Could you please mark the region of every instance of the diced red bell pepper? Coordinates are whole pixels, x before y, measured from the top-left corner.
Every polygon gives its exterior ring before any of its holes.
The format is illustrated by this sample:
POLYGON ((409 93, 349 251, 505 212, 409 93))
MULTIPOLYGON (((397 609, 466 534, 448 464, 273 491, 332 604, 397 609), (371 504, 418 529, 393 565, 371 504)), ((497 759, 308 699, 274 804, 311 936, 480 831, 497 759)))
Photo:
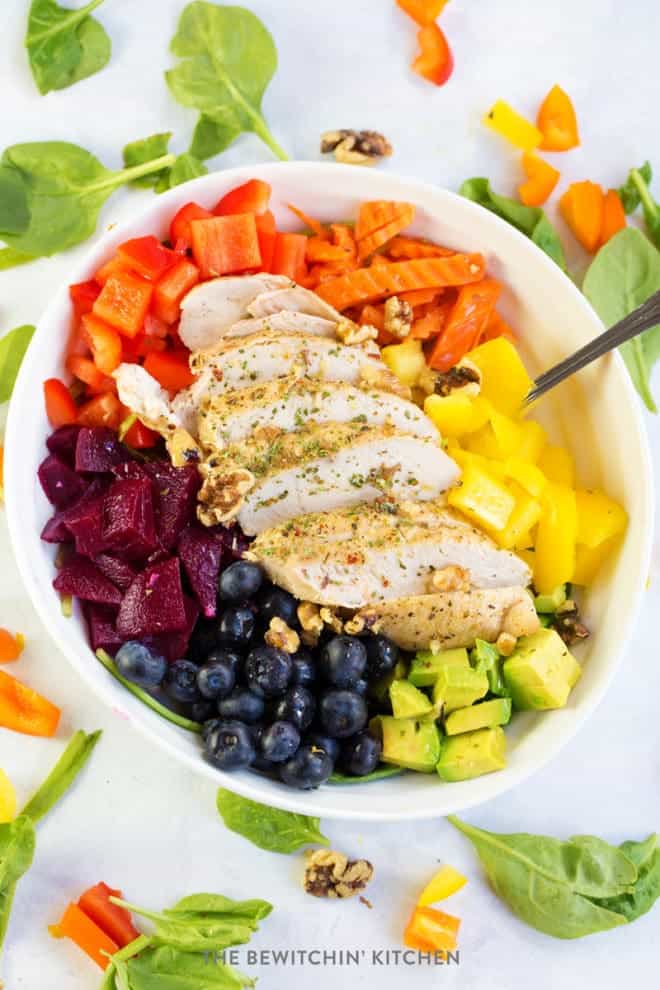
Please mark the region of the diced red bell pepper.
POLYGON ((91 311, 94 303, 100 292, 99 284, 94 280, 90 280, 85 282, 69 285, 69 293, 74 309, 74 313, 77 320, 87 313, 91 311))
POLYGON ((114 904, 108 899, 113 896, 122 900, 122 894, 120 890, 113 889, 101 882, 83 892, 77 903, 80 909, 121 948, 135 940, 140 934, 133 924, 130 912, 126 909, 114 904))
POLYGON ((85 339, 91 351, 95 364, 99 371, 105 375, 110 375, 118 367, 122 360, 122 340, 117 330, 92 313, 83 316, 82 322, 85 339))
POLYGON ((154 337, 149 337, 145 334, 140 334, 133 338, 122 338, 122 361, 126 363, 138 363, 140 360, 153 351, 163 351, 167 348, 167 343, 165 339, 154 337))
POLYGON ((69 355, 76 355, 89 357, 90 353, 90 349, 85 337, 84 328, 81 321, 75 321, 70 334, 66 353, 69 355))
POLYGON ((113 392, 107 391, 91 399, 82 405, 78 412, 78 423, 84 426, 97 427, 107 427, 117 430, 123 415, 123 408, 117 396, 113 392))
POLYGON ((124 437, 124 442, 130 447, 137 450, 146 449, 151 449, 156 445, 160 438, 159 434, 145 426, 140 420, 136 420, 127 431, 124 437))
POLYGON ((121 261, 134 272, 151 281, 157 281, 177 260, 175 252, 163 246, 159 240, 153 235, 147 235, 124 242, 118 249, 118 255, 121 261))
POLYGON ((180 252, 182 244, 189 249, 192 245, 192 239, 190 225, 192 220, 207 219, 215 215, 194 202, 190 202, 182 207, 175 215, 170 225, 169 238, 171 244, 175 246, 176 250, 180 252))
POLYGON ((104 391, 116 389, 114 380, 100 371, 91 358, 74 354, 70 354, 67 358, 65 365, 68 372, 74 377, 85 384, 90 392, 96 394, 104 391))
POLYGON ((144 327, 144 335, 151 338, 164 340, 169 335, 169 324, 158 316, 149 312, 145 318, 144 327))
POLYGON ((264 214, 268 209, 271 193, 271 185, 259 179, 252 179, 242 185, 232 190, 220 199, 213 209, 214 215, 225 215, 245 213, 264 214))
POLYGON ((306 259, 307 236, 303 234, 289 233, 278 233, 276 237, 272 264, 270 269, 273 274, 285 275, 295 281, 306 275, 306 259))
POLYGON ((117 271, 109 277, 93 307, 94 314, 114 327, 121 333, 129 337, 134 336, 142 329, 145 317, 148 310, 153 292, 153 286, 146 280, 128 271, 117 271))
POLYGON ((181 300, 199 280, 200 276, 199 269, 190 261, 186 258, 182 258, 159 279, 155 286, 152 304, 153 313, 167 324, 175 323, 179 318, 181 300))
POLYGON ((195 378, 189 367, 189 355, 187 351, 170 351, 161 353, 153 352, 147 355, 144 362, 144 368, 151 376, 157 380, 162 387, 171 392, 176 392, 188 387, 194 382, 195 378))
POLYGON ((271 272, 275 250, 277 234, 275 218, 271 210, 267 210, 262 214, 255 216, 255 220, 261 256, 261 270, 267 272, 271 272))
POLYGON ((60 380, 52 378, 44 382, 44 394, 47 416, 51 425, 55 428, 76 423, 78 419, 78 409, 67 387, 60 380))
POLYGON ((94 276, 94 280, 100 287, 104 286, 110 276, 118 272, 124 272, 128 270, 126 266, 117 256, 113 256, 112 258, 98 269, 94 276))
POLYGON ((202 278, 208 278, 260 268, 261 264, 261 257, 254 214, 244 213, 191 221, 192 248, 194 260, 200 270, 202 278))

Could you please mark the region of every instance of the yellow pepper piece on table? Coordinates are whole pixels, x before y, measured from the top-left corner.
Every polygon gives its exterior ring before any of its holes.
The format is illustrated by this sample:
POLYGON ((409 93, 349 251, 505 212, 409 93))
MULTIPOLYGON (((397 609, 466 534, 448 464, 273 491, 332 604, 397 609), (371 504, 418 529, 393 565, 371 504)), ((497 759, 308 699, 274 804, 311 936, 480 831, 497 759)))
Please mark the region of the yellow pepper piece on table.
POLYGON ((468 518, 490 530, 500 530, 505 527, 515 506, 515 498, 504 485, 474 463, 468 463, 464 469, 463 474, 458 486, 448 492, 448 501, 450 505, 461 510, 468 518))
POLYGON ((404 944, 408 947, 422 952, 451 951, 455 949, 457 944, 457 936, 460 925, 460 919, 430 907, 425 906, 415 908, 404 931, 404 944))
POLYGON ((577 512, 577 542, 593 549, 602 543, 624 531, 627 525, 628 516, 624 509, 615 501, 600 491, 579 489, 575 492, 577 512))
POLYGON ((560 177, 560 172, 547 162, 531 152, 525 151, 522 157, 522 166, 526 176, 526 181, 520 184, 518 188, 519 198, 524 205, 531 206, 540 206, 544 204, 553 191, 560 177))
POLYGON ((10 780, 4 770, 0 769, 0 823, 6 823, 12 821, 16 815, 17 809, 17 800, 14 788, 10 780))
POLYGON ((484 116, 483 121, 484 125, 498 134, 515 146, 525 151, 531 151, 540 145, 543 135, 537 127, 512 108, 508 103, 501 99, 496 101, 490 109, 484 116))
POLYGON ((418 900, 418 907, 429 906, 450 896, 462 888, 467 882, 467 878, 449 865, 444 865, 432 878, 422 891, 418 900))
POLYGON ((482 375, 481 395, 490 401, 497 410, 508 416, 515 416, 520 410, 524 399, 533 383, 515 346, 506 337, 499 337, 478 346, 467 355, 468 359, 478 367, 482 375))
POLYGON ((573 487, 575 483, 575 465, 571 454, 566 448, 548 444, 543 449, 538 460, 538 466, 549 481, 568 486, 573 487))
POLYGON ((559 585, 572 580, 574 574, 576 558, 577 516, 576 500, 574 491, 565 486, 549 482, 542 496, 542 513, 538 525, 535 548, 534 583, 539 594, 549 594, 559 585))
POLYGON ((614 550, 618 542, 615 536, 593 548, 579 543, 576 549, 576 560, 573 583, 578 585, 585 586, 592 584, 601 569, 614 550))

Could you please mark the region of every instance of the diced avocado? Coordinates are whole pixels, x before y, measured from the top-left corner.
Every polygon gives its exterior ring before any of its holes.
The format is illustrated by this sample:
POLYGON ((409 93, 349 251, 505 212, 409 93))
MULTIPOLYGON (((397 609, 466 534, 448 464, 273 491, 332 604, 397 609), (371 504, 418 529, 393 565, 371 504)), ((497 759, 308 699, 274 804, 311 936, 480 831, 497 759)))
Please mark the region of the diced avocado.
POLYGON ((456 709, 466 707, 485 695, 488 690, 488 679, 485 673, 474 670, 470 667, 454 666, 444 666, 439 672, 433 687, 432 700, 438 711, 442 708, 445 715, 456 709))
POLYGON ((369 685, 369 695, 378 701, 382 702, 387 699, 390 687, 393 682, 397 680, 406 679, 408 672, 408 664, 403 660, 399 660, 392 671, 375 681, 369 685))
POLYGON ((455 710, 447 716, 444 726, 447 735, 452 736, 484 728, 492 728, 510 722, 512 705, 510 698, 497 698, 467 707, 455 710))
POLYGON ((507 696, 509 693, 502 676, 502 657, 496 646, 480 639, 475 639, 475 645, 470 654, 471 663, 475 670, 487 674, 490 692, 499 696, 507 696))
POLYGON ((442 740, 441 753, 436 769, 442 780, 452 782, 469 779, 502 769, 506 766, 506 740, 504 732, 499 726, 494 728, 486 728, 452 737, 446 737, 442 740))
POLYGON ((514 707, 521 710, 533 709, 542 710, 559 708, 565 705, 571 690, 581 675, 581 668, 556 631, 549 628, 541 628, 532 635, 520 638, 513 653, 503 664, 503 674, 504 680, 511 693, 514 707))
POLYGON ((380 732, 383 748, 381 758, 383 762, 422 772, 432 772, 438 761, 440 754, 440 732, 434 722, 414 719, 398 719, 391 716, 381 716, 370 721, 370 728, 380 732))
POLYGON ((397 680, 392 683, 389 694, 394 718, 417 718, 428 714, 434 709, 429 697, 407 680, 397 680))
POLYGON ((421 687, 428 687, 434 684, 441 667, 447 665, 468 667, 469 663, 467 650, 463 648, 458 648, 435 653, 431 651, 418 651, 413 659, 409 675, 409 679, 414 686, 421 687))
POLYGON ((543 595, 537 595, 534 599, 534 603, 537 613, 546 614, 554 614, 560 606, 561 606, 567 601, 566 584, 559 584, 551 593, 543 595))

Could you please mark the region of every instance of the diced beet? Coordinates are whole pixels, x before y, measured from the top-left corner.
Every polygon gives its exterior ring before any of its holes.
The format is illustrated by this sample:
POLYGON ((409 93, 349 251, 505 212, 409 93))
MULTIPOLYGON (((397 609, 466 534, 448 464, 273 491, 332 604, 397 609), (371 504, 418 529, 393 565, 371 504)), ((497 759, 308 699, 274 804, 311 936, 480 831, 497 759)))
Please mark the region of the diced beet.
POLYGON ((103 521, 104 495, 98 495, 94 497, 84 498, 66 512, 63 517, 64 522, 74 539, 77 552, 83 556, 94 557, 108 548, 103 535, 103 521))
POLYGON ((129 562, 119 557, 109 553, 102 553, 94 558, 94 562, 98 567, 101 572, 119 588, 124 591, 128 589, 139 572, 137 568, 129 562))
POLYGON ((117 630, 126 639, 140 639, 144 637, 169 632, 181 632, 186 628, 187 624, 179 561, 175 557, 146 568, 137 577, 126 592, 121 604, 117 620, 117 630))
POLYGON ((73 468, 75 463, 76 444, 81 427, 77 425, 67 425, 59 428, 52 433, 46 441, 46 445, 50 453, 55 455, 73 468))
POLYGON ((215 618, 217 610, 217 589, 223 549, 222 539, 218 534, 195 523, 182 532, 178 542, 178 552, 192 589, 205 617, 215 618))
POLYGON ((41 533, 41 538, 44 542, 57 544, 62 543, 67 543, 72 541, 72 535, 64 521, 65 511, 62 510, 54 513, 52 517, 46 523, 41 533))
POLYGON ((113 655, 125 640, 116 632, 115 624, 116 610, 99 604, 85 602, 83 608, 84 613, 88 626, 91 645, 94 651, 101 649, 105 650, 113 655))
POLYGON ((186 617, 186 628, 178 632, 148 637, 145 643, 162 655, 170 662, 186 657, 189 642, 200 613, 198 603, 188 596, 184 596, 184 605, 186 617))
POLYGON ((109 428, 99 427, 83 427, 79 432, 77 440, 75 455, 75 471, 94 473, 108 473, 117 465, 127 460, 129 455, 125 447, 120 443, 117 433, 109 428))
POLYGON ((77 555, 63 565, 53 583, 53 587, 62 594, 71 595, 80 599, 106 605, 119 606, 122 600, 121 592, 91 561, 77 555))
POLYGON ((38 477, 44 492, 49 501, 59 509, 67 508, 79 499, 87 486, 87 482, 62 460, 51 453, 41 464, 38 470, 38 477))
POLYGON ((134 460, 127 460, 114 466, 112 472, 117 479, 122 480, 147 478, 150 476, 145 469, 144 465, 134 460))
POLYGON ((212 531, 218 534, 222 541, 224 554, 223 566, 227 566, 232 562, 243 558, 243 555, 250 545, 251 539, 245 535, 240 527, 236 523, 229 526, 221 526, 213 527, 212 531))
POLYGON ((143 464, 144 469, 153 480, 156 494, 155 501, 157 534, 161 544, 166 550, 174 547, 183 529, 195 519, 196 500, 201 481, 197 468, 193 465, 176 468, 164 461, 154 461, 143 464))
POLYGON ((151 481, 147 478, 114 481, 105 497, 104 510, 103 537, 107 546, 115 549, 123 558, 136 559, 146 559, 157 547, 158 543, 156 533, 151 481))

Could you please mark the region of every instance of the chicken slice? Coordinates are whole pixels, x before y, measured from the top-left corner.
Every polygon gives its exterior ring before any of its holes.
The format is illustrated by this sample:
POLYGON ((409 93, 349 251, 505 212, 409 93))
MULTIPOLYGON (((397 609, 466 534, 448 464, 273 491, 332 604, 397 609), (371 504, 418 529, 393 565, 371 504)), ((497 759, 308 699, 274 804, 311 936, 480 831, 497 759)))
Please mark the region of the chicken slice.
MULTIPOLYGON (((240 441, 260 426, 267 425, 288 432, 299 429, 312 422, 363 422, 373 426, 390 424, 402 431, 437 441, 439 437, 436 427, 415 404, 394 394, 371 389, 363 389, 344 383, 328 383, 313 379, 288 377, 225 393, 225 395, 207 400, 200 411, 199 432, 201 443, 207 450, 216 450, 240 441)), ((455 465, 445 456, 445 464, 455 465)))
POLYGON ((337 322, 321 317, 293 311, 284 310, 267 316, 242 319, 230 327, 225 336, 227 338, 238 338, 270 330, 288 333, 292 332, 336 339, 337 322))
POLYGON ((500 634, 506 633, 517 637, 535 632, 539 627, 539 620, 531 597, 523 587, 502 587, 486 589, 473 589, 463 592, 449 592, 396 599, 378 605, 368 606, 357 613, 367 628, 391 638, 401 649, 408 651, 427 649, 432 641, 437 641, 442 649, 473 646, 477 638, 494 643, 500 634))
POLYGON ((299 598, 325 605, 359 608, 370 603, 427 594, 430 590, 434 572, 450 567, 462 568, 473 587, 486 588, 530 584, 531 574, 526 564, 511 552, 499 549, 492 540, 447 508, 434 503, 420 504, 383 499, 375 504, 338 512, 305 516, 265 532, 250 546, 251 558, 260 562, 272 580, 299 598))
POLYGON ((181 305, 181 317, 178 335, 189 350, 194 351, 211 347, 226 333, 229 328, 248 313, 248 306, 258 295, 292 286, 292 282, 284 276, 264 274, 257 275, 225 276, 204 282, 194 287, 184 298, 181 305))
POLYGON ((298 285, 294 285, 286 288, 279 288, 264 292, 252 300, 248 306, 249 313, 254 317, 265 317, 281 311, 294 311, 324 318, 338 323, 342 318, 339 312, 323 300, 314 292, 298 285))
POLYGON ((140 364, 122 363, 113 373, 120 401, 140 418, 142 422, 150 428, 166 436, 184 424, 171 407, 169 395, 151 375, 140 364))

